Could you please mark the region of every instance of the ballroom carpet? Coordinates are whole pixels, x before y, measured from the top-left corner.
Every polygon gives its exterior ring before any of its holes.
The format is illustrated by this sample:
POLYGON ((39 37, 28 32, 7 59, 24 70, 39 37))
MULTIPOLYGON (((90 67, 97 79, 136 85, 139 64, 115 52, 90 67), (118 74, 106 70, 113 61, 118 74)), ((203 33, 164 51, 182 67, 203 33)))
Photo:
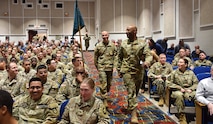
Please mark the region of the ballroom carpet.
MULTIPOLYGON (((116 73, 114 73, 113 76, 114 79, 113 80, 111 88, 109 93, 107 94, 110 96, 110 100, 108 100, 109 109, 108 110, 110 114, 111 120, 111 124, 126 124, 130 123, 131 115, 124 115, 126 114, 122 113, 121 108, 125 108, 128 106, 127 99, 127 93, 126 89, 123 84, 123 80, 122 79, 118 77, 116 73)), ((138 97, 137 96, 138 102, 137 110, 138 114, 138 117, 140 124, 177 124, 172 119, 159 109, 151 102, 142 95, 140 93, 138 97)), ((94 65, 93 54, 93 52, 84 52, 84 58, 85 62, 88 66, 90 70, 89 71, 89 77, 93 78, 97 86, 99 85, 98 74, 98 73, 94 65)), ((99 91, 98 86, 96 89, 97 94, 99 91)))

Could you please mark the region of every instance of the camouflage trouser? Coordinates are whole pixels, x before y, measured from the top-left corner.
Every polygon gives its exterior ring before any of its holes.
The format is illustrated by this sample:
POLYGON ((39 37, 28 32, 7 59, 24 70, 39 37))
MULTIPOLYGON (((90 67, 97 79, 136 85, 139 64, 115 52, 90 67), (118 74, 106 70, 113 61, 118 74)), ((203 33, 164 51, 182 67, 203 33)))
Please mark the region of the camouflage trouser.
POLYGON ((136 97, 138 92, 140 88, 142 83, 141 78, 142 80, 141 74, 130 74, 127 73, 123 74, 123 76, 124 84, 127 90, 128 94, 128 108, 129 110, 133 110, 138 105, 136 97))
POLYGON ((112 76, 113 72, 111 71, 100 71, 99 74, 100 88, 101 95, 104 100, 107 96, 107 92, 109 92, 111 86, 111 82, 113 77, 112 76))
POLYGON ((157 86, 157 91, 158 95, 163 96, 164 96, 165 92, 165 82, 161 79, 155 79, 152 83, 152 84, 157 86))
POLYGON ((194 99, 196 92, 197 91, 193 91, 190 93, 183 93, 180 91, 173 91, 171 97, 175 99, 175 105, 177 106, 177 110, 179 114, 180 113, 184 112, 185 104, 184 105, 184 100, 190 100, 188 101, 194 100, 194 99))

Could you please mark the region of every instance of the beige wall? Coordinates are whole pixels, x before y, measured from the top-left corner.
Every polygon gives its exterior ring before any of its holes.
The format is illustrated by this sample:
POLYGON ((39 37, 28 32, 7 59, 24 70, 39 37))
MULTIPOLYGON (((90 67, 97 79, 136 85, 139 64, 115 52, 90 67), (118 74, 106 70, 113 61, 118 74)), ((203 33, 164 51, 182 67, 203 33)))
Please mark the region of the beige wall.
MULTIPOLYGON (((100 34, 104 29, 110 33, 110 39, 126 39, 125 32, 127 26, 134 24, 138 27, 138 36, 144 38, 151 37, 155 40, 166 37, 169 37, 169 44, 173 43, 177 44, 180 38, 183 38, 191 47, 193 50, 194 45, 199 44, 203 50, 205 48, 207 53, 213 53, 213 49, 209 49, 212 43, 212 39, 211 37, 213 30, 212 22, 213 18, 212 16, 213 4, 212 0, 188 0, 187 2, 183 0, 115 0, 79 0, 78 4, 88 30, 92 37, 92 41, 90 49, 94 49, 94 45, 101 36, 100 34)), ((28 0, 26 1, 33 4, 33 9, 26 9, 25 5, 20 3, 20 0, 18 4, 11 4, 12 0, 1 1, 0 10, 0 40, 3 40, 5 35, 9 35, 16 40, 21 39, 26 39, 27 35, 26 31, 29 27, 29 25, 34 25, 35 27, 40 29, 39 25, 44 25, 50 38, 54 39, 55 36, 72 35, 74 8, 74 0, 42 0, 45 4, 49 5, 50 9, 42 9, 40 5, 34 0, 28 0), (64 9, 55 9, 55 1, 61 1, 64 5, 64 9), (68 16, 64 16, 66 12, 68 16)), ((82 34, 84 34, 86 30, 82 30, 82 34)))

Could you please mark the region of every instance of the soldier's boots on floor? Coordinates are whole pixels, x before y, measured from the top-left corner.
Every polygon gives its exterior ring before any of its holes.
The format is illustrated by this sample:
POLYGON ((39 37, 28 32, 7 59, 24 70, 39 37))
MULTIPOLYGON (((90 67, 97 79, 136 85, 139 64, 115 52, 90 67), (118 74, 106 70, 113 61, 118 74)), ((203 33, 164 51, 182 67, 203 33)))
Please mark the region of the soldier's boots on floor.
POLYGON ((160 97, 158 104, 161 108, 162 107, 164 106, 164 98, 162 97, 160 97))
POLYGON ((186 118, 185 114, 181 113, 179 117, 179 120, 180 124, 187 124, 186 118))
POLYGON ((138 124, 139 123, 137 115, 137 112, 135 108, 132 112, 131 123, 132 124, 138 124))

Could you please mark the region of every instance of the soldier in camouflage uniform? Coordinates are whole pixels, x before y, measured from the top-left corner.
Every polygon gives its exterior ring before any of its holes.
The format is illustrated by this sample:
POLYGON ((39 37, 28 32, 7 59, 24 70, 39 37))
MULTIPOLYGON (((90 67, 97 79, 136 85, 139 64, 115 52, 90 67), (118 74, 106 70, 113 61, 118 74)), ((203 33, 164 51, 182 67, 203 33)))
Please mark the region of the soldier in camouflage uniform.
POLYGON ((48 69, 48 76, 51 80, 56 81, 60 86, 63 82, 62 83, 63 76, 63 72, 59 69, 56 68, 56 64, 58 63, 54 62, 56 61, 52 59, 48 59, 46 62, 48 69))
POLYGON ((102 101, 93 96, 93 92, 95 91, 95 85, 94 81, 90 78, 85 78, 81 84, 80 85, 80 95, 76 97, 71 98, 68 103, 63 114, 62 119, 59 123, 60 124, 109 124, 110 121, 108 112, 106 110, 105 106, 104 106, 102 101))
POLYGON ((45 65, 40 65, 37 67, 37 71, 36 76, 41 79, 44 86, 43 94, 44 92, 44 94, 52 96, 54 98, 55 98, 57 93, 58 93, 59 85, 56 81, 51 80, 51 79, 52 78, 48 77, 48 73, 47 68, 45 65))
POLYGON ((96 67, 99 72, 100 88, 100 90, 101 96, 104 102, 104 104, 106 107, 108 106, 107 101, 107 93, 109 92, 111 84, 113 72, 113 68, 115 67, 115 60, 117 53, 116 48, 114 44, 108 40, 109 36, 108 32, 107 31, 103 31, 102 34, 103 41, 98 44, 97 45, 94 51, 94 63, 96 67))
POLYGON ((148 72, 148 77, 149 77, 152 84, 157 86, 157 91, 160 96, 159 102, 158 105, 162 107, 164 104, 165 82, 166 78, 168 78, 173 69, 171 65, 172 64, 167 63, 166 60, 166 55, 163 53, 159 55, 159 62, 154 63, 150 68, 148 72))
POLYGON ((178 69, 174 70, 171 74, 171 76, 172 77, 168 78, 167 86, 173 89, 171 97, 175 99, 175 105, 177 106, 177 110, 180 116, 179 118, 180 124, 187 124, 186 119, 184 112, 184 107, 185 107, 184 103, 184 99, 192 101, 194 98, 196 93, 197 83, 198 85, 198 80, 193 71, 187 69, 188 65, 188 60, 184 58, 185 59, 181 58, 178 62, 178 69))
POLYGON ((59 114, 59 109, 58 105, 54 99, 54 98, 48 95, 44 95, 42 92, 44 88, 40 78, 31 78, 29 84, 29 94, 26 95, 21 97, 15 101, 14 106, 14 111, 13 109, 14 116, 18 121, 19 124, 56 124, 57 118, 59 114))
POLYGON ((138 93, 141 86, 142 80, 142 76, 144 72, 144 67, 148 67, 150 63, 152 60, 152 56, 149 49, 148 44, 144 41, 137 38, 137 27, 132 25, 127 27, 126 32, 128 39, 122 42, 118 55, 118 65, 117 70, 120 77, 123 77, 125 87, 127 88, 128 96, 128 108, 124 111, 130 111, 132 112, 132 116, 131 123, 138 123, 137 112, 136 114, 137 101, 136 97, 138 93), (140 64, 141 59, 143 61, 143 65, 140 64))
POLYGON ((74 72, 74 77, 70 78, 66 78, 65 82, 63 82, 56 97, 57 102, 60 104, 65 100, 69 99, 76 96, 80 95, 80 85, 83 80, 83 79, 87 77, 87 75, 84 68, 81 66, 77 67, 74 70, 75 74, 74 72))
POLYGON ((91 38, 92 37, 89 37, 87 33, 86 33, 83 39, 85 40, 85 44, 86 50, 87 51, 89 47, 89 42, 91 38))
POLYGON ((178 66, 178 62, 180 58, 186 58, 188 61, 188 67, 191 69, 195 68, 194 67, 192 61, 189 57, 186 57, 186 50, 183 48, 182 47, 179 51, 179 54, 175 55, 174 60, 172 62, 172 66, 178 66))
POLYGON ((18 74, 18 76, 25 79, 25 84, 27 90, 28 86, 29 85, 27 85, 30 79, 36 75, 36 71, 33 69, 31 69, 31 61, 29 60, 24 60, 22 65, 24 69, 24 71, 20 71, 18 74))
POLYGON ((3 77, 7 77, 6 65, 7 59, 2 57, 0 59, 0 79, 5 78, 3 77))
POLYGON ((7 71, 7 76, 5 77, 0 80, 0 89, 2 89, 8 91, 10 94, 11 92, 12 97, 16 97, 24 93, 25 90, 23 86, 24 86, 24 84, 25 80, 17 75, 18 73, 18 71, 17 64, 13 62, 9 62, 11 63, 8 63, 6 67, 7 71))
POLYGON ((211 66, 212 64, 212 62, 206 59, 206 55, 205 52, 200 52, 199 55, 199 60, 197 60, 194 62, 194 66, 211 66))

